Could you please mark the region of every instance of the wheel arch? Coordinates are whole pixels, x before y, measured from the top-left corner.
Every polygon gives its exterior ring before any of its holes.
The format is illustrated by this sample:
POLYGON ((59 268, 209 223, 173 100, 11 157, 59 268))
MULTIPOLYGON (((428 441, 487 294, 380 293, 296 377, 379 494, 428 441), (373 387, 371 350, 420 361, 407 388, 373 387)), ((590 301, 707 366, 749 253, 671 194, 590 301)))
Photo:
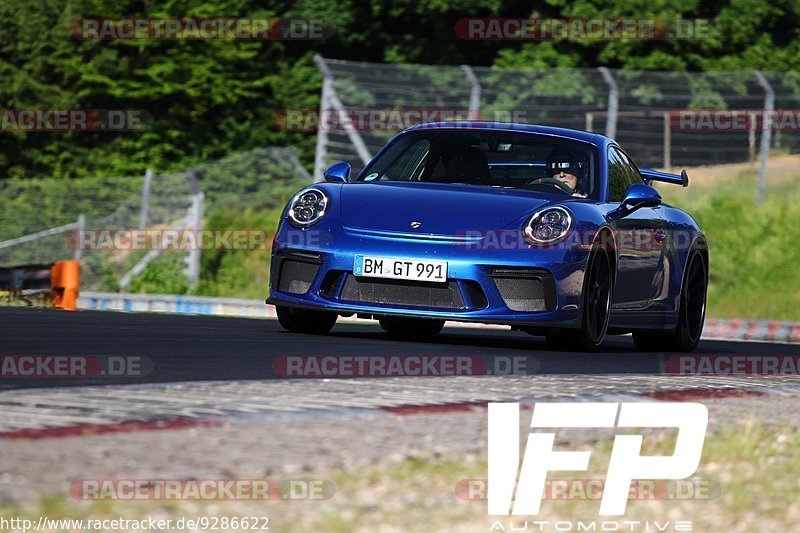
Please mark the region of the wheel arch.
POLYGON ((592 253, 593 253, 600 249, 610 252, 609 254, 611 261, 612 272, 615 282, 616 280, 618 257, 618 251, 619 247, 617 246, 616 237, 612 229, 609 225, 602 225, 597 231, 593 239, 590 251, 587 257, 587 265, 592 253))
POLYGON ((706 269, 706 283, 708 283, 708 279, 710 275, 710 268, 708 247, 706 237, 702 232, 698 232, 694 237, 691 244, 688 249, 684 259, 679 290, 679 297, 683 292, 689 265, 689 258, 694 251, 699 251, 703 257, 706 269))
MULTIPOLYGON (((583 316, 584 298, 587 289, 588 279, 587 275, 593 254, 599 250, 603 250, 607 252, 610 258, 612 275, 612 289, 616 288, 616 283, 618 256, 618 248, 615 235, 612 229, 609 225, 603 225, 598 228, 593 238, 588 252, 586 256, 586 261, 584 271, 584 276, 580 301, 581 321, 583 316)), ((613 290, 612 291, 612 304, 613 302, 613 290)))

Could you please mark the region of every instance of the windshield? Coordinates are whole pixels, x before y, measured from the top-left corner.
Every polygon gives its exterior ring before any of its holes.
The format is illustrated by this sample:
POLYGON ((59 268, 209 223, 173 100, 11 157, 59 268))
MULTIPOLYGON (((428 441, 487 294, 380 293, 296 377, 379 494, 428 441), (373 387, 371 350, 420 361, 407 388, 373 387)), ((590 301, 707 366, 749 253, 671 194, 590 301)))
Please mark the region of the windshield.
POLYGON ((393 141, 387 149, 362 172, 359 181, 408 181, 450 183, 498 187, 522 188, 596 199, 598 195, 596 161, 593 151, 587 144, 530 133, 486 131, 457 131, 423 130, 402 135, 393 141))

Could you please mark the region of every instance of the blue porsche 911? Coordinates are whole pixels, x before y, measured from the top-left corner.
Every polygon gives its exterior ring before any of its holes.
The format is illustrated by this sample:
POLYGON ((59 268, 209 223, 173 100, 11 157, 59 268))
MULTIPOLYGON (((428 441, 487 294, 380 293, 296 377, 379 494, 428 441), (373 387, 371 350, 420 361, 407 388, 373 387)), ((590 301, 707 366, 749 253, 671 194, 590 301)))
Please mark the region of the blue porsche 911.
POLYGON ((514 329, 545 337, 553 345, 590 351, 599 348, 605 336, 631 333, 640 350, 692 351, 698 343, 704 323, 708 272, 708 254, 705 236, 690 215, 665 203, 651 181, 688 185, 688 177, 638 168, 613 139, 597 134, 560 128, 506 123, 445 122, 417 125, 398 134, 352 180, 348 163, 336 163, 325 172, 326 182, 303 188, 286 206, 273 244, 269 304, 275 304, 281 326, 292 332, 327 333, 341 315, 377 319, 384 331, 416 338, 438 335, 446 320, 510 325, 514 329))

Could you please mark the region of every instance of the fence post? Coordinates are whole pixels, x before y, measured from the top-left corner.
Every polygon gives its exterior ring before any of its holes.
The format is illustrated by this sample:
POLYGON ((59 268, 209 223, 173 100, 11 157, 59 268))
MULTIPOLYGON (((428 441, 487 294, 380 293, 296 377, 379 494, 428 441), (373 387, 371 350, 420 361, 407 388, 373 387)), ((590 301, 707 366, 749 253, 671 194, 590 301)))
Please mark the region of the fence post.
POLYGON ((671 131, 670 114, 668 111, 663 113, 663 163, 665 170, 669 171, 671 168, 671 131))
POLYGON ((327 129, 324 125, 325 118, 330 109, 330 95, 332 80, 328 77, 323 77, 320 110, 320 115, 318 118, 318 125, 314 166, 313 175, 313 182, 324 182, 324 173, 326 165, 328 137, 328 133, 327 129))
POLYGON ((748 127, 748 136, 749 158, 750 163, 755 161, 755 145, 756 137, 757 115, 755 112, 749 112, 748 115, 749 120, 748 127))
POLYGON ((764 75, 759 71, 753 71, 759 83, 765 91, 764 110, 762 116, 762 133, 760 149, 760 165, 758 177, 758 184, 757 203, 764 202, 766 189, 766 176, 771 137, 771 133, 775 98, 774 92, 764 75))
MULTIPOLYGON (((192 212, 190 220, 190 227, 196 238, 202 228, 204 196, 204 192, 200 192, 192 197, 192 212)), ((187 275, 190 286, 195 287, 199 281, 200 259, 200 253, 199 244, 189 251, 187 275)), ((195 239, 198 243, 200 239, 195 239)))
MULTIPOLYGON (((480 110, 481 88, 480 83, 472 68, 467 65, 462 65, 461 68, 464 72, 467 79, 470 85, 470 91, 469 112, 471 120, 480 120, 480 110)), ((512 118, 512 122, 516 122, 516 119, 512 118)))
POLYGON ((151 184, 153 175, 152 170, 148 168, 145 174, 142 196, 140 215, 140 220, 139 229, 145 229, 147 225, 147 221, 149 214, 151 184))
MULTIPOLYGON (((338 97, 332 84, 333 76, 324 59, 320 54, 315 54, 314 61, 325 79, 330 80, 328 86, 328 96, 331 107, 341 114, 340 119, 347 135, 363 164, 365 165, 370 161, 372 157, 363 140, 359 132, 353 125, 342 103, 338 97)), ((320 117, 320 125, 322 125, 324 117, 320 117)), ((315 168, 315 179, 317 177, 315 168)))
POLYGON ((618 86, 609 69, 605 67, 599 67, 598 70, 602 75, 609 88, 606 128, 605 135, 612 138, 616 136, 619 91, 618 86))
POLYGON ((313 181, 312 177, 298 159, 296 151, 292 148, 287 148, 286 155, 297 173, 300 174, 303 179, 309 182, 313 181))
POLYGON ((591 112, 586 112, 585 115, 585 131, 592 132, 593 130, 593 124, 594 114, 591 112))
POLYGON ((75 244, 74 260, 80 261, 82 258, 82 250, 81 246, 82 240, 82 234, 85 227, 85 216, 82 212, 78 217, 77 222, 77 226, 75 244))

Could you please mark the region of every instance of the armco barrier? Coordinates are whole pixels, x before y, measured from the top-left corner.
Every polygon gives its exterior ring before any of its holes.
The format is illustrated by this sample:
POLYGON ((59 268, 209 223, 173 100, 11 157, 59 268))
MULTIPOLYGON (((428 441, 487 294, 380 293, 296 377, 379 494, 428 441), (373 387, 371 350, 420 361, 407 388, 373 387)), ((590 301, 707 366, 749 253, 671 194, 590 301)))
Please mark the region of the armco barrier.
POLYGON ((0 291, 7 291, 13 295, 19 295, 25 290, 46 290, 50 288, 51 284, 52 264, 27 264, 8 267, 0 267, 0 291))
MULTIPOLYGON (((262 300, 166 295, 146 295, 83 291, 77 304, 80 309, 106 309, 110 310, 181 313, 276 318, 275 307, 265 305, 262 300)), ((704 339, 787 343, 800 344, 800 323, 754 320, 726 319, 714 319, 708 318, 706 322, 703 334, 704 339)), ((506 326, 448 322, 446 326, 506 329, 506 326)), ((339 318, 344 322, 363 322, 355 318, 339 318)))
POLYGON ((79 301, 79 309, 103 309, 123 311, 163 312, 176 313, 222 315, 254 317, 275 317, 274 307, 266 306, 262 300, 171 295, 146 295, 83 291, 79 301))

